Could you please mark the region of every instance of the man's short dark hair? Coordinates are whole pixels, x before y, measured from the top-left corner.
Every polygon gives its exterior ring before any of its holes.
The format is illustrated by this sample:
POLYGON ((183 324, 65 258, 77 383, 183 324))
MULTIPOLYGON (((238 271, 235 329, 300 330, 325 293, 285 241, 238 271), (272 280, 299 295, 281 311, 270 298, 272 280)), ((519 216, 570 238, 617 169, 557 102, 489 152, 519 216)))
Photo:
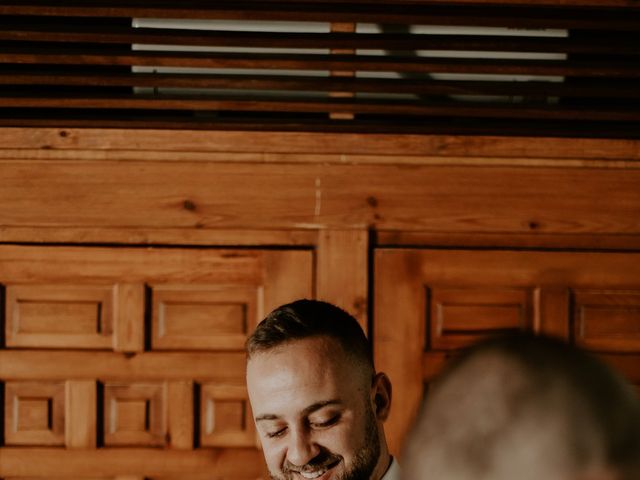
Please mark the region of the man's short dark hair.
POLYGON ((256 353, 268 351, 292 341, 315 337, 325 336, 336 340, 346 352, 373 369, 373 359, 371 347, 361 327, 354 317, 339 307, 323 301, 304 299, 280 306, 267 315, 265 319, 260 322, 256 329, 246 342, 246 350, 249 358, 256 353))

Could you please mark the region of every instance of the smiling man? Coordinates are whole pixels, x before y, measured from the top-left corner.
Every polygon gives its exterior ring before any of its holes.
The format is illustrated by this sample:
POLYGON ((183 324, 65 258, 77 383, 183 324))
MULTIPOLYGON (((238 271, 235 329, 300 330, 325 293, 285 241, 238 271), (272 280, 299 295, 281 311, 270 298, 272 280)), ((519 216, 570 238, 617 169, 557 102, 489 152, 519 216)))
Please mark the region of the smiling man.
POLYGON ((356 320, 346 312, 328 303, 310 300, 301 300, 277 308, 262 321, 247 341, 247 382, 249 397, 270 475, 273 480, 307 479, 330 480, 397 480, 398 468, 388 451, 383 426, 390 410, 391 386, 386 374, 375 372, 370 345, 356 320))

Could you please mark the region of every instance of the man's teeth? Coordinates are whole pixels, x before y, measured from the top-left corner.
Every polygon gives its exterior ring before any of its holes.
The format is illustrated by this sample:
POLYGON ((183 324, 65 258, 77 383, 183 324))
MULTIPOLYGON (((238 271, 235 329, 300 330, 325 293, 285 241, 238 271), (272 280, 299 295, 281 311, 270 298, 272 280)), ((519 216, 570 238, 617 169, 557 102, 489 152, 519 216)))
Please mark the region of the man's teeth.
POLYGON ((310 479, 314 479, 319 477, 324 474, 328 470, 324 469, 323 470, 319 470, 311 472, 298 472, 305 478, 310 479))

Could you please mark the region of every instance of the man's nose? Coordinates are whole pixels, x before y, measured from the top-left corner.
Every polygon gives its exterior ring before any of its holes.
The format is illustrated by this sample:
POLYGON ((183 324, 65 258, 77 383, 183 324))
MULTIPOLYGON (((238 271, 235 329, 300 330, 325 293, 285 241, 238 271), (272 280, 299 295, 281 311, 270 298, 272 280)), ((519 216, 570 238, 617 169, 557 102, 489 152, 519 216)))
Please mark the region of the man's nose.
POLYGON ((312 459, 316 457, 320 452, 319 446, 314 442, 310 434, 307 430, 302 428, 291 432, 289 436, 289 442, 287 454, 287 458, 288 462, 296 466, 301 467, 308 463, 312 459))

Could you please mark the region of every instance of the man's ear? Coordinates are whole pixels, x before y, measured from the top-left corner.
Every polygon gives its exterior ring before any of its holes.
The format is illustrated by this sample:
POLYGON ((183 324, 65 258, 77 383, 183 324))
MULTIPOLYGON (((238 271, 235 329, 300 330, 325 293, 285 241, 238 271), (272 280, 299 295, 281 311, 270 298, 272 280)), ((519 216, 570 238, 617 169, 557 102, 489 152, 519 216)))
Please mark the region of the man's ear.
POLYGON ((379 372, 374 377, 372 382, 371 395, 372 406, 376 417, 379 421, 384 421, 389 417, 392 394, 392 387, 389 379, 385 373, 379 372))

